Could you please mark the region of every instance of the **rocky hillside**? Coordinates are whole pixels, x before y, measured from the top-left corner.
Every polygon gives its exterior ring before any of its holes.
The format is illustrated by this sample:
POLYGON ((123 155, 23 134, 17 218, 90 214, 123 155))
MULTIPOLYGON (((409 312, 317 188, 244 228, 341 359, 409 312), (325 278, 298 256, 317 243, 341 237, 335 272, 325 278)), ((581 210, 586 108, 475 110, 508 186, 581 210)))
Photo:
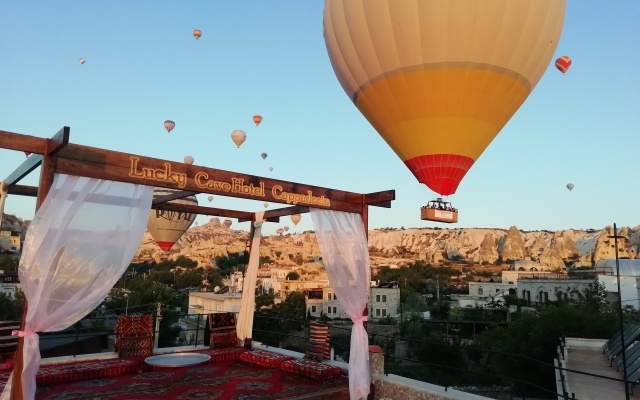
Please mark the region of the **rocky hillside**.
MULTIPOLYGON (((599 231, 593 230, 588 231, 570 230, 554 232, 550 231, 521 231, 513 225, 509 230, 487 228, 439 229, 373 230, 369 232, 369 246, 372 265, 401 265, 418 259, 437 264, 444 260, 469 262, 475 264, 494 264, 499 258, 503 260, 532 259, 552 269, 563 268, 566 262, 576 262, 584 266, 590 266, 601 258, 614 257, 611 240, 607 237, 613 234, 609 226, 599 231)), ((214 258, 245 250, 249 237, 249 232, 229 229, 223 226, 218 218, 212 218, 207 224, 191 227, 171 250, 169 257, 173 258, 183 255, 198 261, 201 266, 211 266, 214 258)), ((298 262, 305 262, 322 257, 314 233, 303 233, 271 236, 263 238, 261 245, 261 256, 268 256, 280 265, 294 265, 298 262)), ((640 227, 624 228, 618 232, 629 239, 619 241, 622 257, 635 258, 640 244, 640 227)), ((135 261, 148 260, 159 261, 165 256, 147 232, 136 255, 135 261)))

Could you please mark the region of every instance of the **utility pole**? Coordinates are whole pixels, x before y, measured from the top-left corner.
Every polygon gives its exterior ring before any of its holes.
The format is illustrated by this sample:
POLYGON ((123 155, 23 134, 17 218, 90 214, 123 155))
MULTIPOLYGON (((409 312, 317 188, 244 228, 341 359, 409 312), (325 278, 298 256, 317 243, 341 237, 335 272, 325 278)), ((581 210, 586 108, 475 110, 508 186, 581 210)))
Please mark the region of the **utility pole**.
POLYGON ((627 381, 627 368, 626 349, 624 333, 622 297, 621 288, 619 263, 618 244, 618 238, 627 238, 624 236, 619 236, 617 233, 617 227, 615 223, 613 224, 614 236, 607 236, 614 239, 614 247, 615 253, 617 286, 619 301, 618 305, 620 337, 622 345, 622 358, 625 392, 625 399, 629 400, 630 396, 629 385, 627 381))
POLYGON ((440 302, 440 295, 439 280, 439 276, 436 276, 437 286, 436 284, 437 296, 437 301, 440 302))
POLYGON ((154 349, 157 349, 158 347, 159 338, 160 322, 162 320, 161 311, 161 304, 159 301, 157 304, 157 309, 156 324, 155 328, 154 345, 154 349))

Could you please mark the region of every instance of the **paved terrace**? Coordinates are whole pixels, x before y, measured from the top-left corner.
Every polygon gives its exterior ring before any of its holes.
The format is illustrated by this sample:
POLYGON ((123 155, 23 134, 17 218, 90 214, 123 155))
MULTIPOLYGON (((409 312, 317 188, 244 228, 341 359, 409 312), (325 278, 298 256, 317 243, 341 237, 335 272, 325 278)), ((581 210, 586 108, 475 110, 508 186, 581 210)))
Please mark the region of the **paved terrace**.
MULTIPOLYGON (((614 366, 610 366, 610 362, 602 351, 602 346, 606 341, 602 340, 566 338, 565 363, 563 367, 570 370, 586 372, 591 374, 623 380, 623 373, 617 371, 614 366)), ((624 400, 626 395, 623 382, 571 372, 566 372, 567 388, 570 398, 573 392, 576 400, 624 400)), ((630 396, 631 399, 640 399, 640 388, 636 388, 630 396)))

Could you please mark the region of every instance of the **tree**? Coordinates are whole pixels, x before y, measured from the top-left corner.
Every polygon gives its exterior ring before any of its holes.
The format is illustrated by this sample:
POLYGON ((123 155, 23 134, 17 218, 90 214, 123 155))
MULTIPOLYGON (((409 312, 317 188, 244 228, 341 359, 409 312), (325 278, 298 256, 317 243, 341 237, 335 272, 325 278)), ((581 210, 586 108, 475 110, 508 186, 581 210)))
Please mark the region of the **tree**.
POLYGON ((298 273, 294 271, 292 271, 288 273, 286 277, 287 280, 298 280, 300 277, 298 273))
POLYGON ((20 258, 16 256, 10 255, 0 255, 0 270, 11 271, 17 271, 18 269, 19 262, 20 258))

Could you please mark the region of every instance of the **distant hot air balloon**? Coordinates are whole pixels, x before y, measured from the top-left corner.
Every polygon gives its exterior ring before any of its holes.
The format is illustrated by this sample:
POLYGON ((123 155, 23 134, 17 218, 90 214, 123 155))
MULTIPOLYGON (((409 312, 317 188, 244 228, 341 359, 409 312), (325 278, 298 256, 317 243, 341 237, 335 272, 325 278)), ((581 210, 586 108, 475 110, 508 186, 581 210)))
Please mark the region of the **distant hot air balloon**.
POLYGON ((277 229, 276 233, 280 235, 282 235, 284 233, 284 229, 282 228, 278 228, 280 229, 277 229))
POLYGON ((266 159, 267 157, 267 153, 262 153, 261 155, 262 159, 266 159))
MULTIPOLYGON (((192 213, 151 209, 150 216, 148 222, 147 229, 161 249, 166 252, 170 250, 173 245, 193 223, 197 215, 192 213)), ((168 204, 179 204, 198 205, 197 198, 194 195, 183 198, 169 201, 168 204)), ((154 193, 154 199, 175 193, 181 190, 161 188, 155 188, 154 193)))
POLYGON ((564 74, 565 74, 571 65, 572 61, 570 57, 567 56, 563 56, 556 59, 555 64, 556 68, 564 74))
POLYGON ((210 195, 207 197, 209 202, 212 202, 213 198, 213 197, 214 196, 210 195))
POLYGON ((80 64, 84 64, 86 62, 85 58, 80 58, 79 60, 80 64))
POLYGON ((288 232, 289 228, 288 226, 285 226, 284 229, 285 232, 288 232))
POLYGON ((273 171, 273 167, 269 167, 269 171, 273 171))
POLYGON ((194 29, 193 31, 193 35, 197 41, 201 36, 202 34, 201 30, 198 29, 194 29))
POLYGON ((574 184, 572 183, 568 183, 566 186, 569 191, 572 191, 574 187, 574 184))
POLYGON ((223 224, 228 230, 231 227, 232 223, 232 221, 228 219, 227 219, 225 220, 224 220, 223 224))
POLYGON ((253 116, 253 120, 256 126, 260 126, 259 125, 263 119, 261 115, 256 114, 256 115, 253 116))
POLYGON ((299 214, 293 214, 292 216, 291 214, 291 219, 295 226, 296 225, 297 225, 301 219, 301 215, 299 214))
POLYGON ((348 96, 419 181, 441 195, 453 195, 464 176, 533 90, 551 61, 561 34, 567 0, 531 0, 488 2, 484 0, 432 0, 410 1, 384 0, 325 0, 323 22, 325 43, 334 72, 348 96))
POLYGON ((231 137, 233 141, 236 145, 239 148, 246 139, 246 134, 244 131, 240 130, 234 130, 231 135, 231 137))
POLYGON ((269 205, 269 203, 265 203, 267 202, 263 203, 264 208, 267 208, 269 205))
POLYGON ((26 152, 25 150, 24 154, 25 152, 26 157, 28 157, 33 153, 29 152, 26 152))
POLYGON ((167 119, 164 123, 164 126, 167 131, 167 132, 171 132, 174 129, 175 125, 174 121, 168 120, 167 119))
POLYGON ((197 220, 195 223, 196 227, 199 223, 197 220))
POLYGON ((192 165, 194 162, 194 158, 191 156, 187 156, 185 157, 184 158, 184 163, 189 164, 187 165, 192 165))

